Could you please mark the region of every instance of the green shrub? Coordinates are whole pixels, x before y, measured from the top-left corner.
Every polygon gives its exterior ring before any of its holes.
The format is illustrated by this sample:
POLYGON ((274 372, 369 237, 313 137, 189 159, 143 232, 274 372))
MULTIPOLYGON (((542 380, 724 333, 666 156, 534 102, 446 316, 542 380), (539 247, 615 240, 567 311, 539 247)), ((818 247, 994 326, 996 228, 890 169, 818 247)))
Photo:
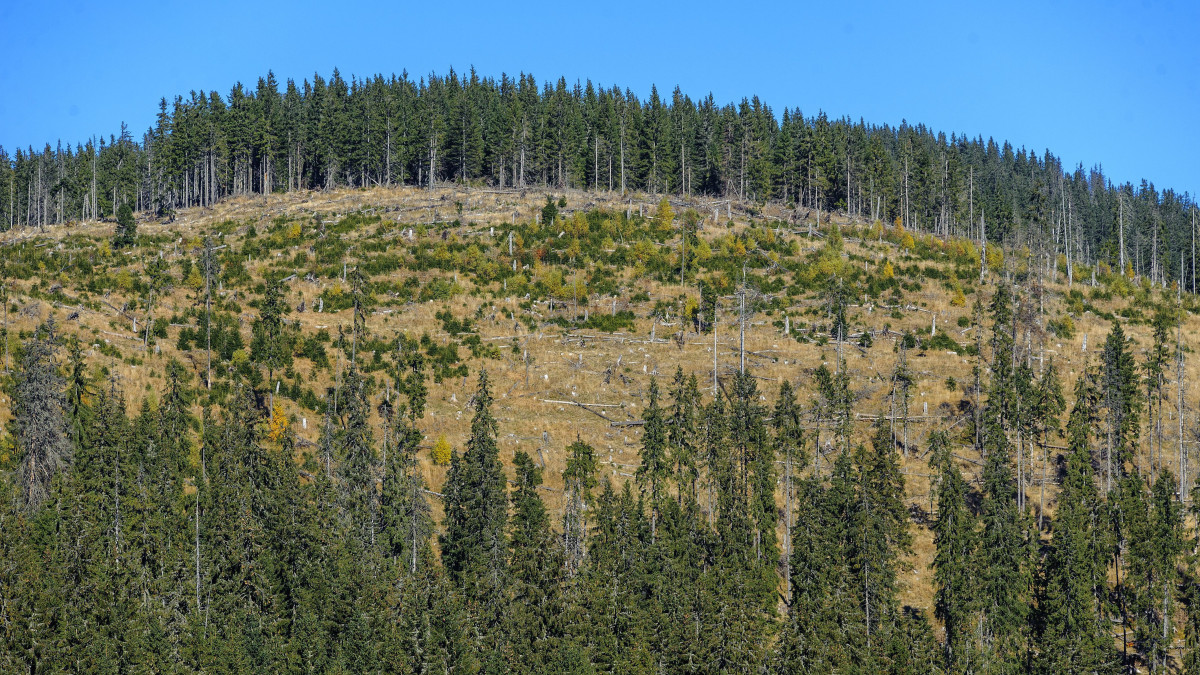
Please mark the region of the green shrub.
POLYGON ((1049 322, 1047 327, 1049 331, 1061 339, 1070 339, 1074 337, 1075 331, 1075 327, 1073 319, 1068 315, 1064 315, 1058 319, 1054 319, 1049 322))

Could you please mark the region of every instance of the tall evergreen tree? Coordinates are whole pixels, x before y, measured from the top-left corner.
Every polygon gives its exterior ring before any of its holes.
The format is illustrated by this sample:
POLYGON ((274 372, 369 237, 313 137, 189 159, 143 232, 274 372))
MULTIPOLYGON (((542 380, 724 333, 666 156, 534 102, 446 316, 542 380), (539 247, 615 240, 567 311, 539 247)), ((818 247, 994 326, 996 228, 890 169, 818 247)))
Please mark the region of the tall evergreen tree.
POLYGON ((666 420, 662 409, 659 404, 659 391, 656 378, 652 377, 649 386, 649 402, 644 415, 645 419, 640 465, 636 472, 636 479, 642 495, 649 498, 651 512, 650 523, 652 539, 657 533, 657 525, 662 504, 666 496, 666 484, 671 474, 668 453, 666 420))
POLYGON ((543 672, 561 636, 561 626, 554 625, 562 611, 560 585, 563 564, 562 551, 550 529, 550 522, 545 506, 537 492, 541 482, 541 470, 525 452, 517 452, 514 458, 516 487, 511 496, 513 510, 510 529, 508 574, 511 578, 509 587, 513 603, 507 617, 507 632, 511 645, 512 656, 511 667, 522 672, 543 672))
POLYGON ((1092 429, 1098 421, 1098 396, 1090 377, 1086 374, 1078 379, 1075 390, 1075 403, 1068 422, 1068 452, 1066 472, 1058 495, 1052 540, 1041 571, 1037 621, 1039 670, 1048 673, 1085 673, 1116 672, 1117 663, 1109 626, 1107 608, 1108 599, 1107 564, 1109 553, 1104 534, 1105 508, 1095 484, 1090 447, 1092 429))
POLYGON ((497 620, 505 582, 508 551, 506 529, 508 520, 506 479, 499 459, 496 439, 497 423, 491 411, 492 399, 487 371, 482 369, 472 403, 474 412, 465 452, 461 457, 453 455, 445 492, 445 532, 441 538, 442 559, 445 567, 470 598, 486 611, 492 621, 497 620))
POLYGON ((976 577, 974 573, 978 542, 977 522, 968 505, 968 486, 951 453, 945 433, 933 433, 929 440, 930 463, 937 471, 936 499, 937 513, 933 528, 936 551, 933 562, 935 595, 934 614, 942 623, 945 631, 944 661, 947 672, 966 672, 975 666, 976 577))
POLYGON ((407 399, 403 407, 396 408, 393 413, 393 446, 387 458, 380 500, 382 539, 385 551, 412 575, 418 571, 418 566, 431 559, 430 539, 433 533, 433 518, 425 493, 426 488, 417 457, 418 448, 423 437, 416 425, 423 417, 426 403, 424 359, 414 342, 402 335, 397 337, 395 387, 398 396, 402 390, 407 399))
POLYGON ((127 202, 123 202, 117 209, 116 214, 117 223, 114 235, 113 244, 115 248, 121 248, 132 246, 136 239, 136 221, 132 209, 127 202))
POLYGON ((1169 667, 1170 653, 1174 638, 1174 616, 1177 599, 1178 563, 1184 548, 1182 512, 1181 506, 1174 494, 1175 480, 1169 471, 1164 471, 1155 482, 1150 494, 1148 517, 1143 521, 1144 529, 1131 533, 1129 556, 1128 586, 1133 592, 1132 608, 1136 623, 1135 638, 1140 655, 1151 671, 1158 672, 1169 667))
POLYGON ((273 380, 274 373, 291 365, 292 361, 292 348, 284 329, 284 316, 287 311, 287 305, 282 296, 282 282, 277 279, 269 279, 266 284, 265 292, 259 304, 259 315, 252 325, 251 357, 258 363, 267 368, 269 380, 273 380))
POLYGON ((850 454, 838 454, 831 469, 829 486, 825 487, 815 476, 809 476, 800 484, 799 513, 792 539, 805 544, 794 547, 791 565, 793 596, 788 619, 777 649, 775 671, 781 673, 804 672, 833 672, 857 667, 864 659, 866 630, 862 587, 853 562, 858 541, 853 525, 857 502, 854 472, 850 454))
POLYGON ((772 421, 775 432, 775 456, 781 458, 784 466, 782 483, 784 507, 784 521, 785 544, 783 552, 785 595, 785 601, 790 604, 792 594, 791 561, 794 543, 792 539, 796 492, 795 486, 800 471, 805 467, 807 458, 804 449, 803 413, 798 405, 790 382, 785 380, 781 385, 772 421))
POLYGON ((870 449, 860 446, 856 454, 859 488, 853 523, 856 539, 855 570, 861 583, 862 602, 869 649, 873 646, 871 636, 883 625, 897 622, 900 565, 902 556, 911 551, 911 536, 908 530, 908 513, 904 503, 904 483, 895 449, 896 440, 883 425, 878 425, 870 449))
POLYGON ((1113 327, 1105 341, 1102 356, 1102 377, 1106 425, 1105 490, 1112 490, 1127 471, 1126 465, 1132 461, 1137 447, 1140 426, 1139 419, 1141 405, 1136 368, 1129 342, 1120 323, 1115 321, 1113 327))
POLYGON ((672 402, 666 421, 670 447, 669 460, 674 469, 674 477, 678 492, 678 498, 681 503, 686 499, 695 499, 699 475, 698 450, 698 417, 699 393, 697 380, 694 374, 685 378, 682 368, 678 367, 675 376, 671 394, 672 402))
POLYGON ((986 423, 985 444, 987 452, 983 474, 983 486, 980 510, 982 529, 976 565, 979 570, 979 605, 982 616, 980 627, 982 668, 990 672, 1014 672, 1018 669, 1025 650, 1025 637, 1032 579, 1030 563, 1030 537, 1026 522, 1017 506, 1017 487, 1011 464, 1011 448, 997 420, 993 417, 986 423))
POLYGON ((366 547, 374 547, 378 532, 378 495, 375 479, 378 468, 378 458, 369 421, 370 407, 366 380, 353 363, 344 378, 342 400, 345 417, 341 434, 339 465, 339 473, 344 510, 352 525, 354 531, 366 547))

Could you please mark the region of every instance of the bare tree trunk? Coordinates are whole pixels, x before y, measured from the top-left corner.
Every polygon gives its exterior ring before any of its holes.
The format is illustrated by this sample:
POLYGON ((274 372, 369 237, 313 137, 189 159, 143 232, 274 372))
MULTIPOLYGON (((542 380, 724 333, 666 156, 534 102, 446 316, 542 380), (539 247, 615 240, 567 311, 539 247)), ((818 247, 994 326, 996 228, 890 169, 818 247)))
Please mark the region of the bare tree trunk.
POLYGON ((740 294, 739 333, 739 373, 745 374, 745 296, 746 292, 745 281, 745 267, 743 267, 743 282, 740 294))
POLYGON ((199 479, 197 479, 197 483, 195 495, 194 515, 195 527, 195 548, 194 552, 195 572, 195 588, 196 610, 199 614, 201 607, 201 582, 200 559, 200 530, 199 517, 200 513, 199 496, 199 479))
POLYGON ((211 280, 213 271, 211 238, 205 237, 205 302, 206 324, 206 389, 211 390, 212 381, 211 338, 211 280))
POLYGON ((1124 275, 1126 266, 1125 259, 1125 249, 1123 231, 1123 196, 1119 193, 1118 197, 1119 205, 1119 263, 1120 267, 1119 271, 1120 275, 1124 275))
POLYGON ((786 604, 790 607, 792 599, 792 584, 790 576, 791 568, 790 562, 792 555, 792 519, 793 515, 792 500, 793 495, 792 478, 792 469, 791 448, 789 443, 785 461, 785 524, 784 561, 785 591, 786 604))
POLYGON ((717 321, 717 307, 714 301, 712 320, 713 344, 713 395, 715 399, 719 392, 718 375, 718 360, 717 321))
POLYGON ((1188 469, 1186 459, 1184 436, 1185 399, 1184 356, 1182 349, 1182 319, 1177 327, 1177 376, 1178 402, 1178 462, 1177 467, 1179 475, 1179 487, 1178 498, 1180 502, 1184 501, 1187 495, 1186 491, 1187 481, 1186 477, 1188 469))
POLYGON ((626 177, 625 154, 625 120, 623 115, 620 130, 620 180, 621 194, 626 195, 626 177))
POLYGON ((983 284, 987 271, 987 241, 985 216, 981 211, 980 238, 981 258, 980 279, 980 283, 983 284))

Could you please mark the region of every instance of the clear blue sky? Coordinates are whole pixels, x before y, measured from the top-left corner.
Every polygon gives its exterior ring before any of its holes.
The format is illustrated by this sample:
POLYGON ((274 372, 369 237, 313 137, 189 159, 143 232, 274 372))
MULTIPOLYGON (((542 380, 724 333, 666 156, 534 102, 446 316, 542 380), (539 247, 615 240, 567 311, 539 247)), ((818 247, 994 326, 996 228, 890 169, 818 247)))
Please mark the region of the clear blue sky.
POLYGON ((881 123, 923 123, 936 130, 989 136, 1040 152, 1048 148, 1071 166, 1100 164, 1116 182, 1146 180, 1194 194, 1200 189, 1200 9, 1196 2, 807 2, 687 2, 674 6, 651 2, 572 3, 354 2, 130 2, 119 8, 93 3, 12 1, 0 3, 0 30, 6 45, 0 67, 0 144, 9 149, 116 133, 125 120, 137 136, 152 123, 159 99, 204 88, 226 93, 237 80, 251 85, 271 68, 282 82, 340 69, 344 76, 407 71, 414 76, 474 66, 483 76, 530 71, 541 80, 560 76, 631 88, 643 98, 653 83, 667 94, 677 85, 696 99, 711 91, 720 103, 756 94, 780 112, 784 106, 881 123))

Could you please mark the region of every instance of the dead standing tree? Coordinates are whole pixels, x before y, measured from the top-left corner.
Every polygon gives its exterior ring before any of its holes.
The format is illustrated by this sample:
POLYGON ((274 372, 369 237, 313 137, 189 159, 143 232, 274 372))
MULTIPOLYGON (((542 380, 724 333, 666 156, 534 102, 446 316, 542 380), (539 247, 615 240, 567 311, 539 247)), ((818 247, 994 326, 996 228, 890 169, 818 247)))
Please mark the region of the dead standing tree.
POLYGON ((52 318, 25 344, 21 371, 15 391, 13 412, 15 427, 15 438, 20 459, 17 468, 20 503, 33 511, 49 496, 52 479, 71 462, 71 450, 65 414, 64 386, 54 361, 55 335, 52 318))

